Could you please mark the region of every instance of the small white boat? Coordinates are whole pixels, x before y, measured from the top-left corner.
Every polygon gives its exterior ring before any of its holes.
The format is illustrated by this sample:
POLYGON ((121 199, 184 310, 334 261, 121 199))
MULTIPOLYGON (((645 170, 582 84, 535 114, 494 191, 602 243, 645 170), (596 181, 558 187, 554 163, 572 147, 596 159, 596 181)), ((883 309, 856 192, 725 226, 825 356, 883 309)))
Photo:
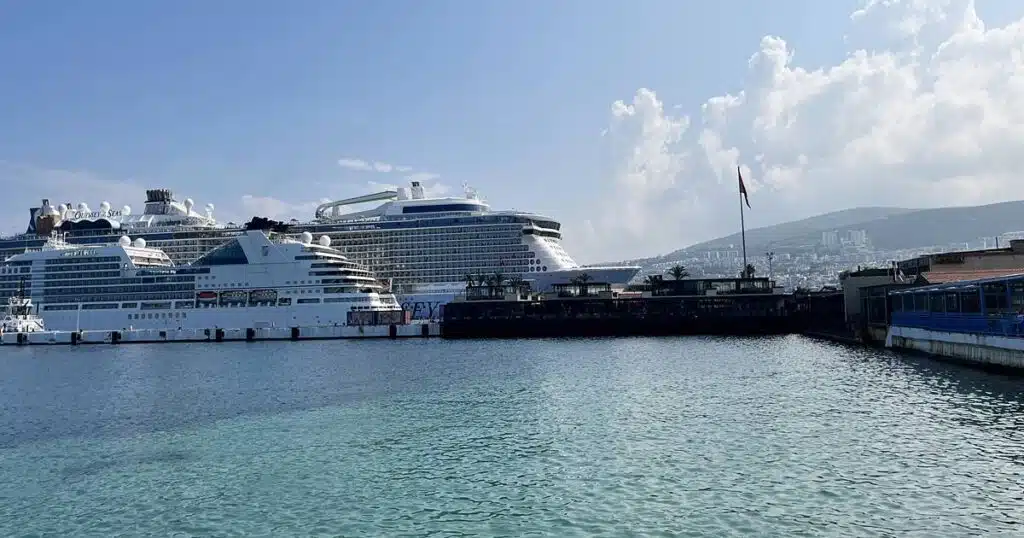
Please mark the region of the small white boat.
POLYGON ((44 331, 43 319, 33 312, 34 306, 31 300, 24 292, 24 282, 17 295, 9 298, 6 308, 0 321, 0 335, 7 333, 24 333, 44 331))

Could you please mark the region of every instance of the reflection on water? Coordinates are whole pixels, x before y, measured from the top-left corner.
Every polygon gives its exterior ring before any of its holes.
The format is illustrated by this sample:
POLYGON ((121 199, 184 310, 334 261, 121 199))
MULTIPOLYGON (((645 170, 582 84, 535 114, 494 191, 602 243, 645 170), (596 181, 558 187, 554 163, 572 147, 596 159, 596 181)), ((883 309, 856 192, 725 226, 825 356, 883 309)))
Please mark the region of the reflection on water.
POLYGON ((315 535, 399 535, 703 536, 888 535, 931 537, 1021 533, 1024 382, 926 359, 789 337, 751 339, 681 338, 442 342, 438 341, 287 343, 3 349, 0 360, 0 535, 315 535))

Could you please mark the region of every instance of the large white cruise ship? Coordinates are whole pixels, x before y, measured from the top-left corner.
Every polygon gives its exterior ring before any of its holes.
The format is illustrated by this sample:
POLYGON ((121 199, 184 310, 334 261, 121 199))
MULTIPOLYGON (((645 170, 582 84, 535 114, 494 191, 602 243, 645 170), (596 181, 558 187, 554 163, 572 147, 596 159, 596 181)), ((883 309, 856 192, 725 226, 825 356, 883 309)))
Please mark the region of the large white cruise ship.
POLYGON ((177 201, 168 189, 150 189, 143 212, 135 215, 127 206, 116 212, 105 202, 94 212, 85 203, 52 205, 47 201, 33 211, 27 233, 0 240, 0 259, 40 247, 52 231, 61 233, 68 243, 90 245, 116 242, 121 235, 144 239, 149 245, 162 249, 176 265, 190 264, 251 226, 262 227, 275 223, 277 232, 295 237, 305 232, 330 236, 334 245, 350 259, 374 272, 382 281, 389 282, 403 307, 417 319, 439 319, 441 306, 463 291, 468 278, 477 281, 497 277, 528 280, 535 291, 547 291, 553 283, 565 283, 586 273, 592 282, 623 286, 640 272, 640 266, 581 267, 563 248, 561 226, 554 218, 527 212, 494 210, 469 187, 463 196, 427 197, 421 184, 413 181, 410 186, 322 204, 310 222, 274 223, 258 217, 245 227, 219 224, 212 216, 213 207, 209 204, 203 213, 196 211, 191 200, 177 201), (370 209, 352 211, 355 206, 373 202, 384 202, 370 209))
POLYGON ((468 279, 477 281, 499 275, 504 279, 525 279, 537 291, 546 291, 554 283, 566 283, 584 274, 593 282, 609 283, 614 287, 623 286, 641 271, 639 266, 586 267, 577 264, 563 248, 560 223, 547 216, 517 211, 494 211, 469 187, 463 197, 426 197, 421 183, 412 182, 411 186, 323 204, 316 209, 314 223, 294 225, 293 229, 328 235, 353 260, 372 268, 380 278, 389 280, 398 299, 417 319, 438 317, 439 307, 464 290, 468 279), (350 206, 379 201, 385 202, 373 209, 344 213, 350 206))
POLYGON ((349 313, 363 311, 390 312, 398 324, 403 314, 393 295, 384 291, 372 272, 349 260, 323 236, 316 244, 307 232, 298 241, 260 230, 250 230, 228 240, 187 266, 177 267, 163 250, 148 247, 142 239, 131 240, 126 236, 113 245, 95 246, 72 245, 55 238, 39 249, 12 256, 0 265, 0 297, 12 297, 21 290, 36 304, 48 330, 200 329, 327 326, 347 324, 349 313))

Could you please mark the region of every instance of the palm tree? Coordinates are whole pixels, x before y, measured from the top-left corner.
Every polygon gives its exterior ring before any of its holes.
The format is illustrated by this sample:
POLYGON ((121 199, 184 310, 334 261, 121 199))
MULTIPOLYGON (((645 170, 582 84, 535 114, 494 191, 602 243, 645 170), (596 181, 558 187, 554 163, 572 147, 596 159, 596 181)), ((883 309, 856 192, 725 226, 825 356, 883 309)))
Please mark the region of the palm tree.
POLYGON ((747 264, 744 270, 741 273, 739 277, 749 279, 755 277, 756 270, 753 264, 747 264))
POLYGON ((518 276, 513 276, 508 279, 507 284, 510 287, 514 289, 517 294, 522 294, 528 289, 528 285, 525 280, 522 276, 516 275, 518 276))
POLYGON ((467 287, 471 287, 475 285, 476 281, 473 275, 469 273, 468 273, 464 275, 464 281, 466 282, 467 286, 467 287))
POLYGON ((501 295, 501 288, 505 280, 504 275, 499 272, 496 272, 490 275, 481 276, 481 285, 486 285, 488 289, 488 295, 492 296, 501 295))
POLYGON ((584 296, 588 295, 588 283, 592 281, 593 277, 585 272, 578 275, 571 280, 571 282, 579 287, 579 295, 584 296))
POLYGON ((689 276, 690 274, 683 265, 676 264, 667 271, 670 276, 675 280, 680 280, 689 276))

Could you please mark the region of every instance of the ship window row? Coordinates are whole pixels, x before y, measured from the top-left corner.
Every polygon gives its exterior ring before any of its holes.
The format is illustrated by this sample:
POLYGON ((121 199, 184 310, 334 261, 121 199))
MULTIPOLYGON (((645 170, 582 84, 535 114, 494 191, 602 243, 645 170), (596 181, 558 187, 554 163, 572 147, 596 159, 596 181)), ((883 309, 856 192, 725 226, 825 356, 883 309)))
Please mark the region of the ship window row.
POLYGON ((193 286, 186 284, 156 284, 154 285, 136 286, 116 285, 104 287, 91 287, 77 286, 55 287, 48 286, 42 289, 42 293, 47 296, 51 295, 75 293, 95 294, 100 293, 135 293, 149 291, 157 292, 172 291, 179 291, 194 290, 193 286))
POLYGON ((77 265, 82 264, 112 262, 118 262, 121 258, 118 256, 93 256, 87 257, 70 254, 66 257, 45 260, 45 265, 60 265, 73 264, 77 265))
POLYGON ((384 221, 373 221, 365 224, 349 223, 330 224, 313 227, 310 231, 314 233, 323 233, 353 231, 357 231, 361 229, 371 230, 388 230, 413 229, 428 227, 440 227, 476 225, 511 224, 527 224, 532 220, 524 216, 504 215, 481 215, 479 216, 445 217, 436 218, 410 217, 384 221))
POLYGON ((128 314, 128 320, 154 319, 178 319, 187 318, 187 312, 150 312, 148 313, 140 313, 128 314))
POLYGON ((377 239, 385 238, 420 237, 440 235, 445 236, 476 236, 483 237, 490 236, 519 234, 523 227, 522 225, 496 225, 478 226, 442 227, 436 227, 432 228, 424 227, 398 231, 392 231, 373 229, 358 231, 342 231, 326 232, 329 237, 332 232, 346 241, 353 239, 368 238, 372 237, 377 239))
POLYGON ((359 240, 377 242, 424 241, 457 240, 471 240, 514 239, 518 240, 522 234, 522 229, 518 227, 504 229, 494 229, 483 231, 479 230, 467 231, 459 231, 447 230, 442 233, 435 233, 429 230, 388 234, 374 234, 368 237, 357 237, 342 236, 338 239, 345 244, 359 240))
POLYGON ((56 303, 101 302, 113 302, 150 300, 154 301, 184 299, 189 299, 194 297, 194 293, 188 292, 180 292, 178 293, 139 293, 129 294, 69 295, 46 297, 45 302, 49 304, 56 303))
POLYGON ((516 256, 524 258, 530 257, 528 246, 519 244, 502 247, 492 247, 476 245, 460 245, 454 244, 444 248, 428 249, 424 248, 384 249, 369 249, 358 251, 352 249, 352 256, 361 259, 369 255, 385 255, 391 257, 406 257, 441 256, 445 259, 455 259, 459 256, 466 258, 475 258, 481 255, 506 255, 510 257, 516 256))
POLYGON ((81 272, 105 270, 118 270, 122 268, 122 264, 118 263, 103 263, 101 264, 83 264, 52 266, 47 266, 42 270, 48 274, 74 272, 81 272))
POLYGON ((192 281, 187 279, 164 279, 142 278, 125 278, 117 276, 107 278, 79 279, 67 279, 61 280, 51 279, 47 279, 42 282, 43 286, 50 288, 61 287, 71 287, 94 286, 100 285, 105 286, 115 285, 150 284, 183 283, 192 285, 192 281))
POLYGON ((5 267, 0 270, 0 275, 18 275, 26 273, 31 271, 31 267, 11 268, 5 267))
POLYGON ((89 271, 76 274, 56 273, 43 273, 43 281, 77 280, 92 278, 104 278, 117 277, 121 276, 121 271, 89 271))

